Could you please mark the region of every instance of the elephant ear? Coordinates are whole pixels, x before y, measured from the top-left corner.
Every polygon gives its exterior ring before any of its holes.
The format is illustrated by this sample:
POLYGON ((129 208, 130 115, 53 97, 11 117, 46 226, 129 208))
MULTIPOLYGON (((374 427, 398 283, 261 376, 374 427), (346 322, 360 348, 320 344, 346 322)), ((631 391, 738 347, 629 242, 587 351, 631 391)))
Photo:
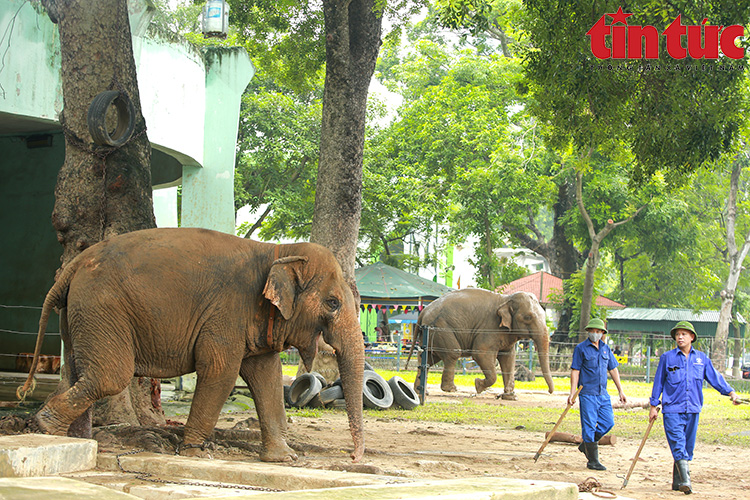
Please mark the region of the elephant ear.
POLYGON ((281 258, 274 261, 270 270, 264 290, 264 296, 274 305, 278 308, 284 319, 289 319, 293 312, 297 289, 301 281, 301 273, 303 265, 308 261, 308 258, 303 256, 291 256, 281 258))
POLYGON ((512 302, 511 297, 505 297, 501 302, 498 307, 497 314, 500 318, 500 328, 507 327, 510 331, 512 328, 512 302))

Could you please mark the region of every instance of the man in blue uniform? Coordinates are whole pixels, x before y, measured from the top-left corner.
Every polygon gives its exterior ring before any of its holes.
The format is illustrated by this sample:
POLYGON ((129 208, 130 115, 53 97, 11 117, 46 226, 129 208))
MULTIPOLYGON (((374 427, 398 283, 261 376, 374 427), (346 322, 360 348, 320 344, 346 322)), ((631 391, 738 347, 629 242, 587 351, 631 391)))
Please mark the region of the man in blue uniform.
POLYGON ((734 404, 739 404, 737 395, 721 375, 713 366, 711 361, 704 353, 693 348, 692 344, 696 339, 696 331, 689 321, 679 321, 670 332, 678 347, 661 355, 655 376, 650 401, 650 420, 656 420, 661 397, 661 402, 665 432, 674 460, 672 490, 678 490, 690 495, 692 491, 688 461, 692 460, 696 438, 699 416, 703 402, 702 384, 704 379, 723 395, 730 396, 734 404))
POLYGON ((594 470, 607 470, 599 461, 598 454, 598 442, 614 425, 614 417, 610 397, 607 391, 607 373, 610 373, 618 391, 620 401, 625 403, 626 399, 620 380, 617 361, 611 351, 602 338, 607 332, 604 322, 596 317, 590 321, 586 327, 588 339, 577 345, 574 351, 571 367, 571 387, 568 403, 572 404, 574 395, 578 387, 582 387, 579 398, 582 440, 579 450, 585 454, 588 460, 587 467, 594 470))

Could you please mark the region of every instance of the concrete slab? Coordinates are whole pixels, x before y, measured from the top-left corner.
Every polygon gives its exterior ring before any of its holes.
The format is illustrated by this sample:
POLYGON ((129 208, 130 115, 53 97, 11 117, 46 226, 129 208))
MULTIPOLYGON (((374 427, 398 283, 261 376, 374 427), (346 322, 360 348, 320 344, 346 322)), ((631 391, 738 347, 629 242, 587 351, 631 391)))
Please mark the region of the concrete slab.
MULTIPOLYGON (((397 498, 403 500, 578 500, 578 490, 576 485, 567 483, 484 477, 449 480, 435 480, 417 481, 407 484, 396 484, 349 487, 321 490, 294 491, 279 493, 253 495, 251 500, 363 500, 388 500, 397 498)), ((238 500, 244 497, 217 496, 207 498, 203 500, 238 500)))
POLYGON ((64 437, 39 434, 25 434, 21 435, 0 436, 0 477, 22 477, 45 476, 91 469, 95 468, 97 461, 97 444, 95 440, 64 437))
POLYGON ((138 500, 138 497, 97 485, 60 477, 26 477, 24 478, 0 478, 0 499, 19 500, 88 500, 138 500))
MULTIPOLYGON (((259 462, 240 462, 220 460, 214 460, 148 453, 141 453, 133 455, 121 456, 120 462, 125 470, 144 472, 161 479, 174 480, 180 478, 192 481, 215 481, 226 484, 248 485, 285 491, 342 487, 351 486, 406 482, 410 480, 378 475, 302 468, 259 462)), ((103 453, 99 455, 98 470, 119 471, 115 455, 103 453)))
POLYGON ((176 484, 170 483, 152 483, 137 479, 135 475, 115 472, 87 471, 65 475, 66 477, 81 480, 90 483, 125 492, 144 500, 162 500, 195 499, 219 495, 230 496, 246 496, 253 493, 251 491, 235 488, 223 488, 220 483, 210 481, 201 481, 201 485, 180 484, 184 481, 180 478, 174 478, 176 484))

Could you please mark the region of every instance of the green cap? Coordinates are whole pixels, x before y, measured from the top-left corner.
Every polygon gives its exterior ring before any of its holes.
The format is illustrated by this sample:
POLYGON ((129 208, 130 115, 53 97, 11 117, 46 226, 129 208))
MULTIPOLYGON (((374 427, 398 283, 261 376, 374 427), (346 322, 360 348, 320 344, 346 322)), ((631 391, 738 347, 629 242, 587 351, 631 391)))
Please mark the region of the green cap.
POLYGON ((589 329, 596 329, 603 330, 605 334, 608 333, 604 321, 598 318, 594 318, 589 321, 589 322, 585 328, 588 332, 589 329))
POLYGON ((692 324, 688 321, 679 321, 672 329, 670 333, 673 339, 676 339, 676 333, 675 335, 676 330, 681 329, 687 330, 693 333, 694 335, 692 342, 694 342, 697 338, 697 334, 692 324))

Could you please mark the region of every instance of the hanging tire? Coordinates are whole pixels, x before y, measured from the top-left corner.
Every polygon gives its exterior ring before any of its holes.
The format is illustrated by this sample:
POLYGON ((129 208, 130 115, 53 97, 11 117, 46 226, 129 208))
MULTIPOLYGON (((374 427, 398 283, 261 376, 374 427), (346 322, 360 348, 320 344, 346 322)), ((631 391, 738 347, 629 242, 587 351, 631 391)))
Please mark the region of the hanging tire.
POLYGON ((342 387, 339 385, 335 385, 321 390, 320 395, 320 399, 323 404, 327 405, 331 403, 337 399, 343 399, 344 395, 342 387))
POLYGON ((92 101, 88 110, 87 121, 90 134, 95 144, 103 146, 119 147, 126 143, 132 136, 135 125, 135 109, 132 102, 126 94, 113 90, 100 92, 92 101), (108 110, 113 104, 117 113, 117 122, 115 128, 111 132, 107 129, 106 118, 108 110))
POLYGON ((393 403, 393 394, 389 386, 383 377, 373 371, 364 371, 363 386, 363 403, 365 407, 376 409, 387 409, 391 407, 393 403))
POLYGON ((310 373, 306 373, 301 375, 295 379, 290 388, 289 393, 289 399, 292 406, 300 408, 308 404, 313 398, 315 396, 320 393, 321 387, 321 383, 319 379, 310 373))
POLYGON ((404 409, 411 410, 419 406, 419 397, 411 385, 410 385, 400 377, 394 376, 387 382, 393 394, 394 403, 404 409))

